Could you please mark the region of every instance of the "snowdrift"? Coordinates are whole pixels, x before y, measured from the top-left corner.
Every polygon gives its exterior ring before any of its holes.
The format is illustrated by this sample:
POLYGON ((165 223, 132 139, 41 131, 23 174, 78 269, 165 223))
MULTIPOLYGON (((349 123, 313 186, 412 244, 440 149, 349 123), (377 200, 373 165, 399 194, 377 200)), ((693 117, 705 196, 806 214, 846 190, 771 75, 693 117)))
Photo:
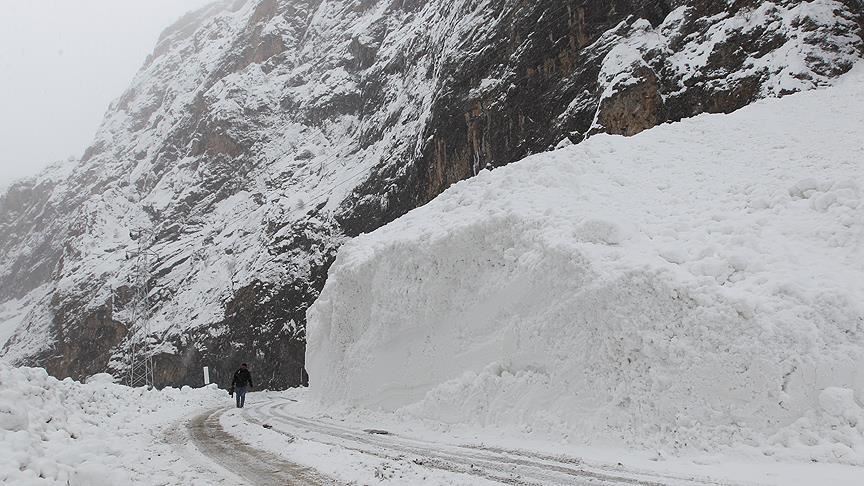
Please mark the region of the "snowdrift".
POLYGON ((177 460, 177 454, 162 436, 164 425, 194 410, 226 401, 224 392, 211 388, 195 390, 166 388, 160 391, 114 385, 110 375, 96 375, 85 384, 66 379, 61 381, 49 376, 44 369, 11 367, 0 361, 0 484, 28 485, 111 486, 130 484, 205 484, 190 467, 177 460))
POLYGON ((355 239, 341 249, 322 294, 309 311, 307 363, 313 394, 322 402, 396 411, 449 423, 470 423, 556 437, 576 443, 634 445, 673 450, 711 450, 744 443, 770 455, 779 451, 809 459, 864 464, 864 198, 864 70, 858 68, 833 88, 758 103, 729 115, 707 115, 658 127, 631 138, 597 135, 583 143, 536 156, 455 185, 433 202, 374 232, 355 239))

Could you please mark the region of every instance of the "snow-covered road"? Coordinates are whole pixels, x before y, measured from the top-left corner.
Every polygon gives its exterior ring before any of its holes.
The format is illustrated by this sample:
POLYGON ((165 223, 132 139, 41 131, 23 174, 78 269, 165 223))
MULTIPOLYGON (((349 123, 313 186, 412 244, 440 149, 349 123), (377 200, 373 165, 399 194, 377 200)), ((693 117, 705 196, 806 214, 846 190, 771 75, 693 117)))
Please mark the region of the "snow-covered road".
POLYGON ((335 481, 324 477, 313 469, 288 462, 273 454, 250 447, 222 429, 219 418, 228 409, 222 408, 203 413, 189 421, 187 427, 189 436, 198 450, 219 466, 244 479, 249 483, 256 486, 273 485, 306 485, 310 486, 339 484, 335 481))
MULTIPOLYGON (((624 467, 587 463, 579 458, 488 447, 440 443, 389 433, 383 430, 362 429, 299 416, 289 410, 292 400, 273 398, 248 405, 242 411, 230 412, 229 420, 220 420, 228 409, 212 410, 193 419, 188 424, 189 434, 198 449, 215 463, 230 470, 255 485, 296 484, 338 484, 338 481, 282 455, 275 444, 293 444, 297 442, 322 446, 320 450, 335 457, 346 454, 353 456, 354 462, 364 463, 375 469, 374 478, 393 479, 395 475, 380 464, 398 463, 411 465, 413 477, 410 481, 425 479, 432 484, 584 485, 706 485, 718 482, 632 470, 624 467), (257 441, 248 439, 262 432, 268 434, 257 441), (417 474, 418 470, 428 470, 429 475, 417 474)), ((320 455, 316 461, 331 462, 320 455)))
POLYGON ((42 369, 8 367, 0 364, 0 484, 57 486, 176 485, 193 486, 377 484, 392 486, 491 486, 504 484, 681 485, 794 486, 861 486, 860 466, 776 459, 747 447, 711 453, 670 454, 658 449, 622 448, 557 440, 527 429, 507 429, 496 426, 478 427, 423 420, 404 412, 396 413, 321 404, 305 388, 250 394, 246 409, 235 409, 226 392, 215 387, 151 390, 110 384, 110 376, 95 377, 87 384, 52 378, 42 369))

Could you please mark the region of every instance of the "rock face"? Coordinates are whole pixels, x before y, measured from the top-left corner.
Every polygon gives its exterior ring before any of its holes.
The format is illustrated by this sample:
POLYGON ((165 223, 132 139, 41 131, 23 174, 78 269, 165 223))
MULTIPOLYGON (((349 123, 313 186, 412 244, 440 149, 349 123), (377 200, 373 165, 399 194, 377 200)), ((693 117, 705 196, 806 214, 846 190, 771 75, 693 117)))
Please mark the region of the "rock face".
POLYGON ((158 384, 198 384, 201 366, 210 366, 214 381, 225 383, 240 360, 250 361, 262 386, 283 387, 302 383, 306 309, 319 293, 339 245, 347 238, 370 231, 431 200, 453 182, 563 143, 577 143, 594 133, 634 134, 656 125, 705 112, 730 112, 759 99, 828 85, 862 56, 862 13, 855 0, 748 1, 438 0, 240 0, 219 2, 187 16, 165 31, 129 89, 111 106, 92 145, 79 161, 57 165, 39 176, 12 186, 0 199, 0 337, 10 336, 1 351, 8 361, 45 366, 55 375, 77 377, 124 369, 123 350, 131 339, 146 339, 155 355, 158 384), (150 291, 144 320, 131 311, 140 251, 151 255, 146 274, 150 291))

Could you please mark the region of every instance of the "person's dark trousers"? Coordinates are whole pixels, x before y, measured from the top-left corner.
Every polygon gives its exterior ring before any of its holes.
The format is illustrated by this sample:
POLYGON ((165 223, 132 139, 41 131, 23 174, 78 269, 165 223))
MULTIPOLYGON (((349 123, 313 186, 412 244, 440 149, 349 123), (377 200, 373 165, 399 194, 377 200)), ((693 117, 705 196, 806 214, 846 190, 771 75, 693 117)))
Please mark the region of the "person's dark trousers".
POLYGON ((247 391, 247 387, 236 387, 235 390, 236 404, 237 408, 243 408, 245 401, 245 395, 247 391))

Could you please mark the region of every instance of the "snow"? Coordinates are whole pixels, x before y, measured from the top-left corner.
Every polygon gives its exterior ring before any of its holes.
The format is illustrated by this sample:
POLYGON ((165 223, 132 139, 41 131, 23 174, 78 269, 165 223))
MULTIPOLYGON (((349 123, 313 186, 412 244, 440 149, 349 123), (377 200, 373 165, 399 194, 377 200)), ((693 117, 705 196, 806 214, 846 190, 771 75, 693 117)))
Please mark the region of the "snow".
MULTIPOLYGON (((33 318, 33 315, 44 311, 44 301, 50 298, 51 284, 44 284, 21 299, 14 299, 0 305, 0 348, 4 347, 13 338, 18 338, 17 345, 14 350, 9 350, 0 357, 0 361, 13 362, 21 356, 43 348, 45 344, 43 337, 46 329, 33 330, 33 333, 22 336, 16 334, 23 321, 28 318, 33 318)), ((43 323, 49 319, 42 319, 43 323)))
POLYGON ((5 302, 0 306, 0 349, 4 346, 9 339, 15 332, 26 315, 25 306, 21 303, 21 299, 16 299, 5 302))
MULTIPOLYGON (((660 450, 643 451, 612 447, 585 446, 559 441, 544 440, 532 435, 516 435, 497 428, 486 428, 469 424, 452 424, 419 418, 405 411, 389 412, 319 403, 306 389, 294 389, 281 392, 251 393, 248 406, 241 412, 233 410, 220 416, 223 429, 246 443, 292 462, 326 472, 328 476, 350 484, 374 484, 385 481, 394 485, 486 484, 485 475, 496 470, 488 462, 490 452, 500 451, 513 462, 500 464, 512 475, 509 482, 533 484, 530 478, 519 478, 526 471, 524 460, 552 460, 551 468, 577 464, 580 470, 623 477, 630 476, 649 484, 704 484, 802 486, 829 484, 836 486, 851 486, 860 484, 861 468, 848 465, 777 461, 774 457, 706 454, 684 457, 670 456, 660 450), (472 464, 470 477, 458 472, 442 473, 454 469, 461 457, 472 464), (365 433, 368 429, 385 430, 387 435, 376 436, 365 433)), ((573 484, 560 478, 551 478, 543 484, 573 484)))
POLYGON ((113 486, 120 484, 213 484, 210 477, 198 469, 195 464, 181 458, 182 448, 170 444, 164 437, 171 425, 189 413, 225 402, 228 396, 217 388, 147 390, 143 388, 134 389, 113 384, 111 375, 95 375, 84 384, 67 379, 61 381, 49 376, 45 370, 32 368, 12 368, 0 361, 0 483, 19 485, 113 486))
MULTIPOLYGON (((224 391, 213 388, 149 390, 113 384, 114 378, 107 374, 92 375, 83 383, 52 378, 42 369, 12 368, 0 362, 0 483, 20 485, 67 485, 94 486, 124 484, 163 485, 256 484, 280 467, 308 467, 338 482, 349 484, 439 485, 500 484, 495 478, 519 482, 522 474, 529 474, 525 481, 545 475, 562 485, 553 467, 544 473, 543 463, 615 478, 632 478, 651 484, 754 484, 796 486, 827 482, 836 486, 858 484, 861 468, 834 464, 774 462, 772 458, 702 455, 686 458, 668 457, 662 450, 642 451, 579 445, 464 424, 452 424, 419 418, 405 410, 394 413, 320 404, 306 389, 249 393, 244 410, 234 409, 224 391), (205 434, 226 442, 223 454, 236 454, 236 463, 220 462, 227 458, 207 449, 209 442, 192 438, 187 428, 214 412, 220 418, 214 425, 207 421, 205 434), (385 436, 368 435, 370 429, 387 431, 385 436), (240 441, 235 443, 223 435, 224 431, 240 441)), ((862 412, 849 390, 833 387, 823 391, 818 399, 825 412, 844 421, 862 412)))
MULTIPOLYGON (((610 90, 625 88, 633 82, 632 71, 640 67, 650 68, 644 59, 644 54, 653 50, 664 49, 664 39, 656 32, 654 32, 650 23, 644 19, 640 19, 631 26, 632 31, 628 37, 615 45, 603 59, 598 79, 604 89, 603 98, 611 96, 615 92, 610 90)), ((674 11, 670 16, 674 16, 674 11)))
MULTIPOLYGON (((251 411, 249 405, 243 410, 232 410, 221 416, 221 427, 236 437, 258 449, 279 456, 293 463, 312 468, 346 484, 441 485, 494 485, 500 483, 462 474, 442 471, 424 466, 420 460, 413 461, 411 457, 396 457, 392 454, 376 453, 362 453, 350 444, 334 443, 332 438, 306 438, 278 430, 278 417, 261 413, 253 403, 251 411), (266 422, 267 428, 261 426, 266 422)), ((291 414, 298 417, 320 417, 320 414, 309 414, 315 405, 305 398, 303 390, 294 389, 285 392, 251 393, 248 399, 253 402, 274 401, 298 405, 289 409, 291 414)), ((360 427, 362 422, 343 423, 338 426, 360 427)), ((362 420, 358 417, 347 418, 362 420)))
MULTIPOLYGON (((749 57, 743 65, 747 68, 713 81, 724 84, 732 84, 755 73, 763 75, 768 82, 762 88, 762 96, 774 96, 830 84, 830 75, 826 75, 826 68, 855 62, 857 57, 855 45, 860 40, 851 35, 839 34, 829 26, 853 26, 855 21, 836 14, 846 9, 843 4, 835 0, 814 0, 790 5, 766 1, 735 15, 719 14, 712 22, 705 32, 692 38, 679 50, 672 51, 669 67, 680 76, 680 84, 683 89, 689 79, 707 66, 716 46, 732 38, 757 34, 766 30, 777 31, 787 36, 789 40, 783 45, 762 56, 749 57), (832 47, 820 51, 821 55, 816 55, 815 39, 827 40, 832 47)), ((675 30, 687 13, 687 8, 682 6, 672 12, 657 30, 664 36, 671 36, 667 41, 676 36, 675 30)))
POLYGON ((861 65, 832 88, 757 103, 730 115, 707 115, 658 127, 631 138, 597 135, 583 143, 536 156, 455 185, 437 199, 377 231, 348 242, 341 249, 320 298, 308 312, 307 368, 313 397, 326 406, 359 407, 577 445, 633 447, 669 455, 732 453, 786 460, 864 465, 861 404, 864 399, 864 142, 864 69, 861 65))

